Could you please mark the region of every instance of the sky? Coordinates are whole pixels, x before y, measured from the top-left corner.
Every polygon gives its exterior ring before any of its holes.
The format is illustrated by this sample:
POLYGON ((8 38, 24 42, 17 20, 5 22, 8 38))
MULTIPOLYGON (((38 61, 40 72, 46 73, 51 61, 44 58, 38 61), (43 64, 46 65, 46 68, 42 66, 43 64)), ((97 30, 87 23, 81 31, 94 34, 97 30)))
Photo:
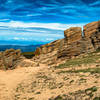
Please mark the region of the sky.
POLYGON ((93 21, 97 21, 100 20, 100 0, 0 0, 0 40, 7 41, 14 41, 16 44, 16 41, 20 41, 20 45, 21 43, 21 41, 25 41, 26 45, 29 41, 29 43, 47 43, 55 40, 60 39, 64 37, 64 30, 69 28, 72 27, 77 27, 75 26, 81 27, 86 24, 93 21))

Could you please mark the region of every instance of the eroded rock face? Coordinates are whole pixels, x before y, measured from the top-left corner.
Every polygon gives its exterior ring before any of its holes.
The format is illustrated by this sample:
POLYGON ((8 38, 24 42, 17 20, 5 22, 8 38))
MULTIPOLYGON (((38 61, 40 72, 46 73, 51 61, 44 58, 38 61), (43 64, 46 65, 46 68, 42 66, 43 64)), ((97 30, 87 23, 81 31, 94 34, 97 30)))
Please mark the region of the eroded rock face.
POLYGON ((3 69, 10 69, 15 67, 18 61, 21 56, 21 51, 19 50, 10 49, 3 52, 0 52, 0 68, 3 69))
POLYGON ((81 28, 77 27, 79 28, 75 27, 73 29, 73 27, 65 31, 64 32, 65 38, 67 42, 67 45, 65 46, 60 50, 58 50, 58 58, 63 57, 71 58, 79 55, 83 53, 87 53, 92 52, 99 48, 100 48, 100 21, 96 22, 93 22, 88 24, 84 26, 84 37, 81 36, 82 32, 81 33, 81 28))
POLYGON ((64 34, 65 38, 60 40, 57 40, 53 42, 42 46, 35 51, 38 52, 39 55, 44 54, 50 53, 51 51, 51 54, 54 50, 58 52, 57 53, 56 55, 58 59, 61 58, 65 57, 69 59, 70 58, 72 58, 80 55, 80 54, 92 52, 99 48, 100 48, 100 21, 96 22, 93 22, 88 24, 83 27, 84 29, 83 33, 82 30, 80 27, 72 27, 64 31, 64 34), (84 35, 81 34, 85 33, 84 34, 84 35))
POLYGON ((95 50, 99 48, 100 48, 100 21, 96 21, 98 22, 93 22, 88 24, 84 26, 84 33, 85 37, 87 37, 91 39, 91 43, 92 43, 95 49, 95 50))
POLYGON ((72 58, 84 53, 89 53, 91 50, 91 52, 94 51, 93 45, 91 43, 91 39, 88 39, 84 38, 71 44, 67 44, 67 46, 65 45, 62 49, 58 50, 57 58, 58 57, 59 58, 64 57, 68 58, 72 58))
POLYGON ((43 45, 40 47, 36 49, 35 54, 35 55, 46 54, 56 50, 58 50, 60 45, 63 45, 64 41, 64 39, 59 39, 61 40, 57 40, 53 42, 43 45))
POLYGON ((84 29, 84 33, 85 37, 91 37, 92 35, 97 33, 100 32, 100 21, 96 21, 98 22, 93 22, 88 24, 83 27, 84 29))
POLYGON ((81 27, 72 27, 64 31, 64 35, 66 40, 68 44, 70 44, 79 40, 82 38, 82 31, 81 27))

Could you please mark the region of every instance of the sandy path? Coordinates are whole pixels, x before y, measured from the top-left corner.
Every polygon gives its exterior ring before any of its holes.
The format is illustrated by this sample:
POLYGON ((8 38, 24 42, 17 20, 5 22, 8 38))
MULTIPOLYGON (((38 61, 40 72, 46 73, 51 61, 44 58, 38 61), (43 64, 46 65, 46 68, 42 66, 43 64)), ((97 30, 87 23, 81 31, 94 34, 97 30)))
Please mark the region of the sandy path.
POLYGON ((14 100, 12 99, 13 89, 16 88, 16 86, 24 80, 29 78, 29 77, 32 73, 33 75, 38 72, 38 71, 47 67, 48 66, 42 65, 40 66, 42 67, 29 67, 25 68, 25 67, 22 68, 20 67, 16 69, 12 70, 4 71, 0 71, 0 100, 14 100))
MULTIPOLYGON (((97 75, 95 74, 93 75, 89 73, 64 73, 58 74, 56 73, 62 71, 67 70, 71 70, 74 68, 74 70, 85 69, 89 68, 93 68, 100 67, 100 66, 93 65, 89 65, 85 66, 83 65, 80 67, 75 67, 62 69, 57 69, 55 70, 54 68, 47 66, 43 64, 41 64, 37 67, 19 67, 13 70, 4 71, 0 71, 0 100, 49 100, 47 99, 52 97, 52 96, 56 97, 59 94, 65 94, 70 92, 74 92, 80 90, 85 90, 85 89, 93 87, 93 86, 100 87, 100 76, 98 73, 97 75), (19 91, 16 92, 17 87, 18 88, 19 84, 21 84, 21 88, 20 89, 19 87, 19 91), (20 99, 17 99, 16 95, 20 95, 19 98, 20 99), (32 97, 36 98, 34 99, 28 99, 32 97), (38 82, 35 85, 34 81, 38 82), (23 91, 22 88, 24 88, 24 92, 22 92, 23 91), (55 85, 55 86, 53 85, 54 83, 55 85), (40 92, 40 94, 37 93, 40 92), (23 98, 27 97, 26 98, 26 99, 23 98), (73 81, 72 83, 70 82, 73 81), (40 88, 43 87, 45 88, 40 88), (21 91, 20 90, 21 89, 21 91)), ((30 62, 35 63, 29 60, 25 60, 25 62, 30 62)))

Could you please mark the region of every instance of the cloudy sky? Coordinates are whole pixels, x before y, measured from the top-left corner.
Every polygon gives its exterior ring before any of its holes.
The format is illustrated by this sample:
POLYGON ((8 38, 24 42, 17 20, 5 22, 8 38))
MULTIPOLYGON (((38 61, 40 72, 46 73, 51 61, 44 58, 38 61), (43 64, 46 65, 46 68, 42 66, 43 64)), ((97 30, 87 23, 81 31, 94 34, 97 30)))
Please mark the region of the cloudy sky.
POLYGON ((6 40, 10 41, 12 40, 16 42, 17 41, 28 41, 24 43, 26 43, 29 41, 42 42, 40 43, 44 42, 45 43, 50 42, 57 39, 63 38, 63 31, 68 28, 74 26, 82 26, 90 22, 100 20, 100 0, 0 0, 0 40, 6 40))

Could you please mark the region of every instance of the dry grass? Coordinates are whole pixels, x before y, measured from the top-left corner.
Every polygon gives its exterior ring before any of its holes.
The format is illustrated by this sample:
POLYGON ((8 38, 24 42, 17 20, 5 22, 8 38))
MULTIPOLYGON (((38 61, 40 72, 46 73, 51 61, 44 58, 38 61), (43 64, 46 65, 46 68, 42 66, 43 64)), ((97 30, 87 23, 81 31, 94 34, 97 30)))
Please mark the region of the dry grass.
POLYGON ((100 55, 98 55, 95 53, 91 53, 85 56, 81 56, 83 57, 72 59, 65 62, 67 63, 61 64, 60 65, 55 67, 56 68, 64 68, 72 66, 79 66, 83 64, 86 65, 87 64, 98 63, 96 62, 99 58, 100 60, 100 55))

